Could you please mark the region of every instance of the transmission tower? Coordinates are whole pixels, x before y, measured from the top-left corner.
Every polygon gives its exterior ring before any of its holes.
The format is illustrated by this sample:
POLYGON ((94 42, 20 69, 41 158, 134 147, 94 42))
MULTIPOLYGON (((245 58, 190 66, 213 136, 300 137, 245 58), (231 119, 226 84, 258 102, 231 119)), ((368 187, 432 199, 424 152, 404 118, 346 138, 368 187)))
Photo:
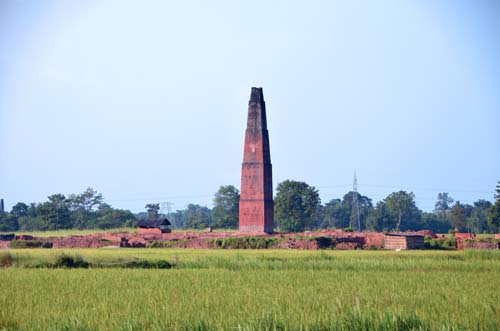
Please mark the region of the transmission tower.
POLYGON ((353 188, 352 209, 352 218, 351 216, 352 221, 351 228, 355 231, 361 231, 360 217, 358 200, 357 181, 357 177, 355 172, 354 174, 353 188))

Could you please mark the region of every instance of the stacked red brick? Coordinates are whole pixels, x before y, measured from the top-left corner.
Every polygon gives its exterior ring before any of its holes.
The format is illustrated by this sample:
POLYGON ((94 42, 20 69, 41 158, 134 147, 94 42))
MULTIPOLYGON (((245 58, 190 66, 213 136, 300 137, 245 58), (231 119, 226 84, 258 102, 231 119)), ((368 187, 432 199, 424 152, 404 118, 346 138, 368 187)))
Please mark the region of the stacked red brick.
POLYGON ((409 234, 391 233, 386 233, 384 239, 385 243, 384 244, 384 249, 392 249, 394 250, 399 249, 403 250, 412 249, 419 249, 424 248, 424 235, 409 234))

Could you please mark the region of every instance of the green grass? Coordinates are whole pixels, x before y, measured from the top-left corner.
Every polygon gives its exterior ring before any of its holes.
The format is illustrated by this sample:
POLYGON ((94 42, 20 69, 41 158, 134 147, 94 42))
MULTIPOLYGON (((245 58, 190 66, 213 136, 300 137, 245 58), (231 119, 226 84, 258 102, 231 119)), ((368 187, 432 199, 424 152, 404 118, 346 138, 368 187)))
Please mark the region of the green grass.
POLYGON ((281 250, 199 250, 177 249, 88 249, 54 250, 33 249, 29 250, 13 250, 0 252, 0 260, 9 254, 12 261, 11 268, 0 268, 0 330, 305 330, 500 330, 500 251, 412 251, 404 252, 382 251, 303 251, 281 250), (41 262, 55 262, 63 254, 78 256, 91 263, 113 263, 133 261, 169 261, 175 266, 171 269, 93 268, 89 269, 33 268, 41 262))

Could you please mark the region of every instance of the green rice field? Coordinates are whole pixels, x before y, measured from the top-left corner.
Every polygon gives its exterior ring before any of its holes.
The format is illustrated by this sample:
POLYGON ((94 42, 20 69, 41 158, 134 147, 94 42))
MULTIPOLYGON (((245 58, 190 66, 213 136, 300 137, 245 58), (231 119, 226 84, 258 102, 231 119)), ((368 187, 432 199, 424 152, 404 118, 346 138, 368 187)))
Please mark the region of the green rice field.
POLYGON ((78 249, 64 250, 0 250, 0 293, 0 330, 308 330, 500 330, 500 251, 308 251, 286 250, 199 250, 177 249, 78 249), (62 255, 79 256, 90 264, 91 268, 60 268, 48 267, 62 255), (121 268, 125 261, 170 261, 171 269, 121 268))

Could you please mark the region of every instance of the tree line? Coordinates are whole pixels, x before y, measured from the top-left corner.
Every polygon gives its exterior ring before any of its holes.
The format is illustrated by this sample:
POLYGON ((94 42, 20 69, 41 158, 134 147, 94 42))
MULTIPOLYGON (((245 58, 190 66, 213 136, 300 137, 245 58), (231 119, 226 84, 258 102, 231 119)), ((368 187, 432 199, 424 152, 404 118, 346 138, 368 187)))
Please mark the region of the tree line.
POLYGON ((446 233, 451 230, 464 232, 487 233, 497 233, 499 228, 500 190, 500 182, 497 188, 496 201, 493 205, 490 201, 479 199, 471 205, 456 201, 446 192, 438 193, 434 210, 430 212, 424 212, 417 207, 414 192, 395 191, 374 205, 369 197, 351 191, 346 193, 342 198, 333 199, 322 205, 318 193, 315 188, 302 182, 284 181, 278 185, 275 200, 275 221, 280 229, 287 231, 301 231, 309 229, 337 228, 351 230, 358 227, 357 220, 358 216, 361 230, 376 231, 400 231, 428 229, 436 233, 446 233), (353 202, 356 196, 357 208, 353 202))
MULTIPOLYGON (((330 228, 344 229, 348 231, 358 227, 358 216, 361 230, 376 231, 399 231, 428 229, 438 233, 445 233, 451 230, 480 233, 495 233, 499 231, 500 215, 500 181, 497 186, 494 203, 481 199, 471 204, 465 204, 454 200, 446 191, 437 195, 435 206, 433 212, 424 212, 417 207, 414 193, 405 191, 395 191, 374 205, 370 197, 349 191, 341 198, 336 198, 322 204, 318 190, 304 182, 289 180, 285 180, 277 185, 275 199, 275 227, 277 231, 292 232, 330 228), (352 202, 357 199, 357 206, 352 202)), ((239 221, 239 192, 233 185, 224 185, 215 193, 212 209, 196 204, 190 204, 184 209, 162 214, 158 203, 150 203, 145 206, 145 212, 136 214, 126 210, 116 209, 105 203, 101 194, 90 188, 79 194, 66 197, 61 194, 50 195, 47 202, 26 204, 22 202, 17 203, 10 212, 0 214, 0 231, 24 231, 70 229, 104 229, 136 226, 137 219, 145 217, 168 217, 174 229, 203 229, 208 228, 237 229, 239 221)))
POLYGON ((49 196, 47 201, 42 203, 33 203, 27 204, 23 202, 19 202, 13 206, 10 212, 6 213, 0 213, 0 231, 43 231, 69 229, 104 229, 131 226, 135 226, 136 218, 134 214, 127 210, 116 209, 105 203, 102 195, 90 187, 81 194, 72 194, 67 197, 62 194, 56 194, 49 196))

